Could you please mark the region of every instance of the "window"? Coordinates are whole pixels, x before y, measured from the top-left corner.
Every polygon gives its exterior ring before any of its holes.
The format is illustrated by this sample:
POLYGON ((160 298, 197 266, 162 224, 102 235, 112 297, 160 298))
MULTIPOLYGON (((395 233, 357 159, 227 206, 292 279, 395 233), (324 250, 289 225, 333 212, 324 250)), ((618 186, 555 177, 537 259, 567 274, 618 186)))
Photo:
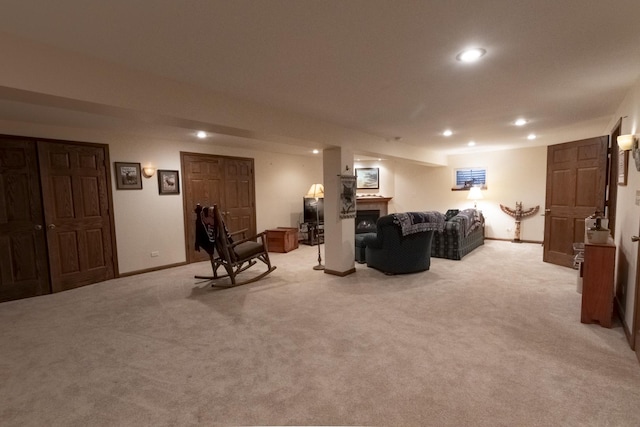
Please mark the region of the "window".
POLYGON ((479 186, 483 189, 487 189, 486 182, 486 168, 481 168, 462 168, 454 170, 454 186, 451 190, 467 190, 474 186, 479 186))

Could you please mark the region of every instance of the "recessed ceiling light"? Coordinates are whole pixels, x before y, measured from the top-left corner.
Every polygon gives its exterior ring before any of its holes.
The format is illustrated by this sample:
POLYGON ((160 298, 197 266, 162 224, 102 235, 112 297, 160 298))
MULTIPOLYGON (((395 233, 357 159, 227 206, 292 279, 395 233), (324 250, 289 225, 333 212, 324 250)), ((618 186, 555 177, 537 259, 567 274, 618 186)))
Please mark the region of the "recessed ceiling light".
POLYGON ((474 141, 469 141, 468 144, 468 146, 475 146, 476 144, 476 142, 474 141))
POLYGON ((449 129, 447 129, 442 133, 443 135, 443 136, 447 137, 451 136, 453 132, 449 129))
POLYGON ((532 133, 528 135, 527 138, 528 140, 532 140, 536 139, 536 135, 532 133))
POLYGON ((314 149, 312 152, 314 153, 312 154, 318 154, 319 152, 319 150, 318 149, 314 149))
POLYGON ((455 57, 459 61, 469 63, 474 62, 478 60, 486 54, 486 50, 481 48, 471 48, 473 49, 468 49, 461 52, 455 57))
POLYGON ((196 135, 198 138, 203 139, 207 137, 207 133, 204 131, 198 131, 196 135))
POLYGON ((519 118, 513 123, 517 126, 525 126, 523 125, 527 124, 527 120, 523 118, 519 118))

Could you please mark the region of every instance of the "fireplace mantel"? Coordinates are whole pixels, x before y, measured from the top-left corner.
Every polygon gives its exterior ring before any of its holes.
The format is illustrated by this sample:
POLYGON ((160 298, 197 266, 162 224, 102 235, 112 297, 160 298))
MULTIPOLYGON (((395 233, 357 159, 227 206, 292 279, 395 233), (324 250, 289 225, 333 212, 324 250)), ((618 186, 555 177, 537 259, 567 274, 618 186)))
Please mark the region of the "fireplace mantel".
POLYGON ((356 197, 356 210, 380 210, 380 216, 388 215, 388 203, 393 197, 356 197))

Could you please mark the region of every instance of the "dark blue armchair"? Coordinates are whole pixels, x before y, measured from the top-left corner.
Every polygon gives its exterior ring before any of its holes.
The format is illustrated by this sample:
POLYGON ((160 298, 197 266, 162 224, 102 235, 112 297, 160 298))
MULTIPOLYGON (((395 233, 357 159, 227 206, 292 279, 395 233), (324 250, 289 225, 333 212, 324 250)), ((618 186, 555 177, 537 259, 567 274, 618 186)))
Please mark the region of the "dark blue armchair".
POLYGON ((364 237, 363 242, 365 249, 367 266, 377 269, 387 274, 394 274, 411 273, 428 270, 430 266, 431 246, 434 230, 441 230, 444 225, 444 216, 436 212, 410 212, 408 213, 393 214, 380 217, 377 222, 377 231, 375 235, 371 234, 364 237))

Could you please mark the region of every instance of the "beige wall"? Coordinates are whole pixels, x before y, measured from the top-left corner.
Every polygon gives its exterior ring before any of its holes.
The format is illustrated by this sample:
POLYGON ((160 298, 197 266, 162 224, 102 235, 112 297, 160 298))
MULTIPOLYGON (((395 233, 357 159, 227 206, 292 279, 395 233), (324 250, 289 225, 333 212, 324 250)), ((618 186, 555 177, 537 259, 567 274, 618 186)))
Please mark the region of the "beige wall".
POLYGON ((455 169, 467 167, 485 167, 487 171, 487 190, 483 191, 483 199, 478 202, 478 208, 482 210, 485 216, 487 237, 511 240, 514 236, 514 219, 501 211, 500 204, 514 209, 516 201, 522 201, 524 210, 540 205, 539 214, 521 221, 521 239, 542 242, 544 235, 544 220, 543 216, 546 186, 546 146, 523 149, 449 156, 449 166, 437 167, 429 167, 413 163, 394 160, 357 162, 354 167, 380 167, 380 190, 359 190, 359 193, 376 193, 393 198, 389 205, 390 212, 399 212, 432 210, 444 212, 449 209, 461 209, 473 207, 473 202, 466 199, 468 192, 452 190, 455 169))
MULTIPOLYGON (((262 230, 279 226, 297 226, 302 219, 302 199, 313 182, 322 182, 322 156, 298 156, 215 145, 211 142, 172 141, 100 132, 89 130, 0 121, 0 134, 17 135, 109 144, 112 174, 114 162, 139 162, 143 166, 180 171, 181 185, 183 175, 180 169, 180 151, 230 156, 254 158, 257 220, 257 229, 262 230)), ((183 195, 158 195, 157 174, 149 179, 143 178, 143 190, 117 190, 112 179, 115 224, 119 273, 127 273, 186 261, 183 210, 183 195), (151 257, 151 252, 159 252, 159 257, 151 257)), ((216 144, 225 144, 224 137, 217 137, 216 144)))
MULTIPOLYGON (((624 320, 628 328, 632 328, 636 286, 636 266, 638 254, 638 243, 632 243, 629 237, 640 235, 639 227, 640 209, 636 201, 637 195, 640 191, 640 174, 637 170, 632 156, 629 160, 628 181, 627 186, 618 186, 617 210, 615 240, 617 247, 617 258, 616 283, 625 313, 624 320)), ((604 132, 608 133, 612 131, 619 118, 623 116, 621 134, 640 134, 640 79, 636 84, 627 94, 608 127, 604 132)))
MULTIPOLYGON (((297 226, 302 217, 302 198, 312 183, 322 181, 322 158, 295 156, 219 146, 208 143, 201 143, 166 141, 149 141, 145 143, 122 140, 110 142, 111 160, 140 162, 144 165, 149 163, 160 169, 180 169, 180 152, 185 151, 219 155, 254 158, 257 223, 258 231, 279 226, 297 226)), ((113 190, 120 273, 128 272, 185 261, 183 206, 182 196, 158 195, 157 180, 156 176, 143 182, 144 190, 113 190), (160 257, 150 257, 152 251, 160 251, 160 257)))

